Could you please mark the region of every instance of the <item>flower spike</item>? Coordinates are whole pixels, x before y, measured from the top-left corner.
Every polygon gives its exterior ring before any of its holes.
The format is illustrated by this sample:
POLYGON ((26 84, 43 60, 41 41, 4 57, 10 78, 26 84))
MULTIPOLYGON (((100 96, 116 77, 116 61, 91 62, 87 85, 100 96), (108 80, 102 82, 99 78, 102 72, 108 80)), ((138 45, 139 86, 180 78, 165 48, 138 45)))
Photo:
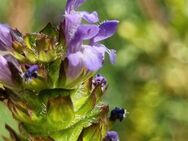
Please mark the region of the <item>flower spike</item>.
POLYGON ((53 27, 49 22, 40 32, 30 33, 23 35, 17 30, 13 29, 7 25, 0 24, 0 101, 4 102, 12 113, 13 117, 18 121, 20 134, 16 134, 9 126, 6 126, 10 133, 13 134, 12 139, 7 140, 25 141, 29 140, 36 141, 86 141, 96 140, 94 141, 119 141, 118 134, 109 128, 113 121, 118 120, 122 121, 125 113, 124 109, 118 108, 112 110, 110 118, 108 116, 109 106, 101 101, 108 87, 107 79, 100 74, 94 75, 99 69, 103 67, 105 59, 105 54, 107 53, 112 64, 115 64, 116 52, 114 49, 109 49, 100 42, 114 35, 119 21, 113 20, 106 21, 100 24, 100 20, 96 11, 90 12, 77 10, 86 0, 67 0, 64 16, 58 27, 53 27))

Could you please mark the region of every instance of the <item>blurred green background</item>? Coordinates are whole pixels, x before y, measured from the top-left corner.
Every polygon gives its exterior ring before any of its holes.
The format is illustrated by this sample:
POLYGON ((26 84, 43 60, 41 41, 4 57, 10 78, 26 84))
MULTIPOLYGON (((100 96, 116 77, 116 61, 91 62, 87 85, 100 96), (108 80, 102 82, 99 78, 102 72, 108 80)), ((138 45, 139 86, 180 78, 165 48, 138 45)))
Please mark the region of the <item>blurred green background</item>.
MULTIPOLYGON (((117 49, 117 61, 115 65, 111 65, 107 60, 104 67, 100 72, 107 77, 110 86, 104 100, 109 103, 111 109, 116 106, 125 107, 128 111, 127 117, 122 123, 118 122, 112 127, 119 132, 121 141, 188 141, 188 27, 188 0, 88 0, 80 9, 92 11, 97 10, 102 20, 111 19, 117 19, 121 21, 116 35, 105 42, 106 47, 117 49)), ((14 27, 16 27, 23 32, 38 31, 50 20, 53 24, 57 24, 59 20, 63 15, 65 0, 0 0, 0 22, 7 23, 14 27)), ((0 102, 0 135, 7 135, 3 125, 6 123, 16 128, 16 124, 11 117, 11 115, 3 104, 0 102)))

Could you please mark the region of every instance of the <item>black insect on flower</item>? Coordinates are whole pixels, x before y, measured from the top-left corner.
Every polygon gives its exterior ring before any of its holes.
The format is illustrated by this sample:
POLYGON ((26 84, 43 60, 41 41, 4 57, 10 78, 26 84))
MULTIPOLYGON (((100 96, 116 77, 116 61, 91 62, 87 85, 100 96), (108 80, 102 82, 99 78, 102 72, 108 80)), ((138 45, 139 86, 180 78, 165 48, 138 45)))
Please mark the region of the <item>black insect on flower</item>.
POLYGON ((126 112, 125 109, 117 107, 115 107, 111 112, 110 117, 111 122, 112 121, 116 121, 117 120, 122 121, 125 117, 126 112))

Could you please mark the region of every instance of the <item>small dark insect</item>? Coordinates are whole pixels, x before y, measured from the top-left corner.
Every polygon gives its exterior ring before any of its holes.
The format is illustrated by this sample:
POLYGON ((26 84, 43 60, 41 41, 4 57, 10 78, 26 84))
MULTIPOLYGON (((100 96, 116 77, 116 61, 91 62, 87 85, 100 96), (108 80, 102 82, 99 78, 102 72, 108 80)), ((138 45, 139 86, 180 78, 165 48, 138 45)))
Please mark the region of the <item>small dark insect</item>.
POLYGON ((117 107, 114 107, 116 108, 111 111, 110 120, 112 121, 116 121, 117 120, 122 121, 125 117, 125 109, 117 107))

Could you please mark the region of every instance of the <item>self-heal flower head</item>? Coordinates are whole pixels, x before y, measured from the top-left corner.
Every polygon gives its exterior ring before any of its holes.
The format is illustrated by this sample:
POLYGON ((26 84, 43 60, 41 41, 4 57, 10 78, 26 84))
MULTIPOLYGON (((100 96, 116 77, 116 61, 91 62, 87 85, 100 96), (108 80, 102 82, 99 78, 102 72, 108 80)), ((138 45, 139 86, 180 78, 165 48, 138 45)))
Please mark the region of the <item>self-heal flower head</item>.
POLYGON ((5 138, 8 140, 21 140, 25 139, 36 140, 72 141, 85 140, 89 141, 93 140, 98 141, 119 141, 118 134, 113 131, 109 131, 113 120, 121 120, 124 115, 124 110, 117 108, 111 112, 111 117, 109 117, 109 106, 101 101, 107 89, 107 80, 101 75, 94 76, 95 72, 103 66, 104 59, 106 52, 109 56, 111 63, 115 63, 115 50, 109 49, 100 42, 112 36, 116 30, 118 21, 112 20, 99 23, 99 20, 97 12, 76 11, 85 0, 67 0, 64 19, 60 24, 59 28, 54 27, 49 22, 40 32, 28 33, 23 35, 17 30, 13 29, 8 26, 0 24, 0 101, 4 101, 21 127, 20 133, 16 133, 8 126, 6 126, 10 133, 12 139, 5 138))
POLYGON ((74 77, 81 73, 79 72, 84 69, 88 70, 90 72, 96 71, 102 67, 104 60, 105 53, 108 53, 111 63, 115 62, 116 55, 115 54, 115 50, 111 50, 106 47, 102 44, 99 42, 106 39, 112 36, 115 32, 117 28, 118 22, 117 20, 112 20, 106 21, 101 24, 96 24, 99 20, 98 15, 95 11, 91 13, 85 11, 79 12, 75 10, 86 0, 68 0, 67 3, 65 13, 65 18, 63 24, 64 33, 67 49, 67 57, 69 62, 68 69, 69 67, 67 74, 74 77), (86 24, 82 24, 82 20, 86 20, 86 24), (85 42, 86 40, 88 44, 84 44, 85 42))

